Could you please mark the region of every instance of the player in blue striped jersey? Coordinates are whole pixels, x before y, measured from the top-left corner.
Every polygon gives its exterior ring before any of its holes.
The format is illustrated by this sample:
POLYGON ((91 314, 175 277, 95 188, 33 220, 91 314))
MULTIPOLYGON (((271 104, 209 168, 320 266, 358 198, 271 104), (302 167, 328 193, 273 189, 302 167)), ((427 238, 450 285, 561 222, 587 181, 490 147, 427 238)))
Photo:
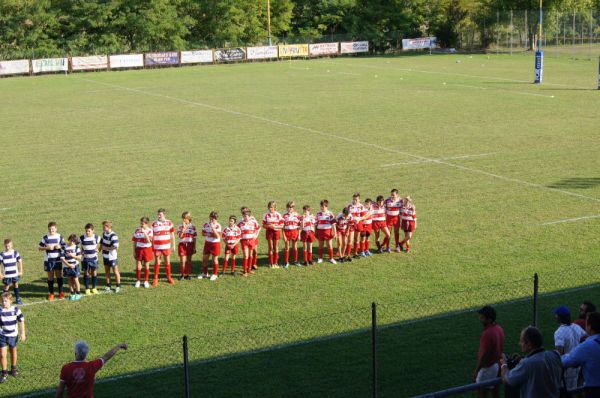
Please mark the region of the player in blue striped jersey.
POLYGON ((26 341, 24 318, 19 308, 12 306, 12 296, 9 291, 2 294, 2 306, 0 309, 0 359, 2 370, 0 377, 0 383, 6 382, 8 375, 8 365, 7 367, 8 352, 10 352, 11 360, 11 376, 17 377, 17 343, 20 335, 20 340, 24 342, 26 341), (17 330, 17 323, 19 326, 19 334, 17 330))
POLYGON ((82 266, 84 273, 83 277, 86 295, 94 294, 98 294, 97 285, 98 255, 100 247, 101 238, 94 233, 94 228, 93 224, 89 223, 85 225, 85 235, 80 236, 81 246, 83 257, 82 262, 82 266), (91 277, 92 289, 89 286, 90 277, 91 277))
POLYGON ((118 266, 118 258, 117 251, 119 247, 119 240, 117 234, 112 229, 112 221, 103 221, 103 230, 101 246, 102 245, 103 262, 105 270, 106 280, 105 292, 111 292, 111 267, 114 272, 116 285, 115 289, 115 293, 119 292, 121 288, 120 278, 120 274, 118 266))
POLYGON ((0 261, 3 266, 3 272, 0 276, 3 282, 3 291, 8 293, 11 283, 13 286, 16 302, 16 304, 24 304, 20 298, 18 282, 23 275, 23 264, 19 252, 13 249, 13 244, 12 239, 8 238, 4 240, 4 251, 0 253, 0 261))
POLYGON ((44 252, 44 269, 47 273, 48 292, 49 290, 48 300, 50 301, 54 300, 54 280, 56 277, 60 299, 64 299, 64 293, 62 292, 63 280, 61 273, 62 269, 62 263, 60 257, 62 249, 65 244, 63 237, 57 231, 57 224, 51 221, 48 225, 48 234, 43 236, 39 244, 38 249, 44 252))
POLYGON ((76 234, 71 234, 68 238, 67 244, 65 245, 61 255, 61 259, 64 265, 63 272, 63 276, 68 278, 68 281, 70 292, 69 300, 77 300, 81 299, 79 278, 80 274, 79 264, 82 258, 81 251, 79 246, 80 242, 76 234))

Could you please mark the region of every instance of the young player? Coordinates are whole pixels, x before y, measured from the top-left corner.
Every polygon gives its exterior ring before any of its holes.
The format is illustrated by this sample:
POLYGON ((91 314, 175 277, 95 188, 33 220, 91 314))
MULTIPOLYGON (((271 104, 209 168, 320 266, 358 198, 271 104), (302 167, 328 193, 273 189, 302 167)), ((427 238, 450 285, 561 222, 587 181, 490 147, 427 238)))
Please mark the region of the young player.
POLYGON ((209 216, 209 221, 203 225, 202 233, 205 238, 205 241, 203 253, 203 271, 202 278, 208 278, 208 263, 211 256, 212 256, 213 268, 213 273, 210 277, 210 281, 214 281, 218 279, 219 267, 218 259, 221 249, 221 245, 220 243, 222 234, 222 230, 221 226, 218 222, 218 214, 216 211, 212 211, 209 216))
POLYGON ((43 236, 37 249, 44 252, 44 269, 47 273, 47 281, 49 294, 47 298, 49 302, 55 299, 54 292, 54 278, 57 282, 59 295, 59 299, 63 299, 65 296, 62 290, 63 286, 62 269, 62 262, 60 258, 62 249, 65 244, 63 237, 57 231, 57 224, 54 222, 48 222, 48 234, 43 236))
POLYGON ((417 220, 416 211, 411 197, 407 196, 403 201, 403 205, 400 211, 401 217, 401 228, 404 232, 404 238, 399 244, 401 250, 408 252, 410 252, 410 240, 416 228, 417 224, 417 220))
POLYGON ((70 292, 69 300, 81 300, 79 277, 80 273, 79 265, 82 258, 81 251, 79 246, 80 241, 76 234, 71 234, 68 238, 67 243, 64 247, 61 255, 61 259, 64 265, 63 270, 63 276, 69 279, 68 281, 70 292))
POLYGON ((371 211, 373 216, 372 221, 372 227, 375 234, 375 239, 378 253, 383 253, 383 248, 385 247, 386 241, 389 248, 390 231, 387 226, 386 219, 386 209, 384 197, 380 194, 376 199, 376 203, 372 203, 371 207, 371 211), (380 235, 382 231, 384 236, 382 244, 380 241, 380 235))
POLYGON ((115 281, 116 285, 115 290, 115 294, 121 291, 120 272, 118 266, 118 256, 119 240, 117 234, 112 229, 112 222, 107 220, 102 222, 103 230, 101 246, 102 246, 103 263, 105 270, 106 285, 105 290, 107 292, 111 292, 111 267, 115 275, 115 281))
POLYGON ((361 233, 361 250, 360 257, 368 257, 372 255, 370 251, 370 236, 372 232, 372 211, 371 209, 372 201, 369 197, 365 201, 365 210, 361 219, 363 226, 361 233))
MULTIPOLYGON (((401 251, 399 243, 400 215, 400 209, 402 206, 402 198, 398 194, 398 189, 392 189, 391 192, 390 197, 386 199, 385 203, 386 211, 386 223, 390 233, 393 229, 395 241, 395 252, 400 252, 401 251)), ((390 247, 390 239, 384 240, 382 245, 383 251, 387 252, 391 252, 390 247)))
POLYGON ((85 234, 80 236, 81 247, 83 256, 82 262, 82 266, 84 273, 84 277, 83 277, 86 295, 94 294, 98 294, 97 285, 98 257, 98 253, 100 249, 101 238, 94 233, 94 227, 92 223, 87 223, 84 228, 85 234), (89 288, 90 276, 92 283, 92 289, 89 288))
POLYGON ((295 210, 295 203, 292 201, 288 201, 286 205, 287 212, 283 216, 283 235, 285 246, 284 252, 285 264, 285 268, 289 268, 289 252, 291 246, 294 251, 294 265, 300 266, 298 259, 298 247, 299 231, 300 217, 295 210))
POLYGON ((149 288, 150 262, 153 260, 154 256, 152 248, 153 238, 153 231, 149 226, 149 217, 142 217, 140 220, 140 225, 134 232, 132 237, 133 247, 133 255, 136 262, 136 274, 137 280, 134 287, 138 289, 141 285, 141 279, 142 265, 144 268, 144 281, 143 285, 145 289, 149 288))
POLYGON ((13 244, 12 239, 8 238, 4 240, 4 251, 0 253, 0 261, 3 266, 3 274, 0 274, 0 278, 2 278, 3 284, 3 292, 8 292, 11 284, 12 284, 17 305, 24 304, 20 298, 19 286, 18 282, 23 276, 23 266, 21 257, 18 251, 13 250, 13 244))
POLYGON ((197 231, 195 226, 192 222, 192 214, 188 211, 182 212, 182 224, 177 227, 177 235, 180 239, 178 247, 178 251, 181 267, 181 274, 178 280, 191 280, 192 266, 192 257, 196 252, 196 247, 197 231))
POLYGON ((8 368, 7 359, 9 351, 11 358, 11 369, 10 373, 13 377, 17 377, 18 373, 17 368, 17 344, 19 339, 24 343, 26 340, 24 317, 19 308, 12 306, 12 295, 7 291, 2 294, 2 307, 0 310, 0 360, 2 368, 2 372, 0 376, 0 383, 4 383, 8 377, 8 368), (17 323, 19 326, 19 333, 17 330, 17 323))
POLYGON ((165 267, 168 284, 174 284, 171 274, 171 265, 170 260, 171 250, 175 250, 175 246, 174 227, 172 222, 166 218, 166 211, 163 207, 157 210, 157 220, 152 223, 153 235, 153 246, 155 259, 154 270, 154 279, 152 284, 153 288, 158 286, 161 258, 165 258, 165 267))
POLYGON ((363 228, 362 217, 366 214, 366 210, 363 204, 360 203, 360 193, 355 193, 352 197, 352 202, 348 205, 348 209, 350 214, 352 218, 352 222, 349 227, 350 239, 354 247, 354 258, 360 258, 359 254, 359 250, 361 245, 361 233, 363 232, 363 228))
MULTIPOLYGON (((251 253, 250 268, 253 270, 257 270, 258 268, 257 264, 258 260, 259 235, 257 234, 251 253)), ((250 219, 257 223, 258 225, 258 222, 255 217, 251 214, 251 209, 246 206, 242 206, 240 210, 243 220, 243 215, 244 211, 249 211, 250 213, 250 219)))
POLYGON ((254 217, 252 215, 250 209, 246 208, 242 213, 242 219, 238 225, 241 231, 241 245, 243 252, 243 276, 247 276, 254 273, 253 268, 253 252, 256 248, 258 236, 261 228, 254 217))
POLYGON ((335 217, 332 212, 328 208, 328 200, 325 199, 320 201, 320 211, 316 213, 316 237, 319 243, 317 263, 323 263, 323 256, 324 246, 326 243, 329 254, 329 260, 332 264, 336 264, 336 260, 334 259, 333 246, 333 239, 336 235, 335 224, 335 217))
POLYGON ((301 236, 301 240, 303 243, 303 254, 304 266, 313 265, 314 263, 312 260, 312 250, 313 242, 316 240, 314 230, 315 232, 315 227, 316 221, 315 217, 310 213, 310 205, 303 205, 303 214, 300 221, 301 229, 302 229, 301 236))
POLYGON ((336 235, 338 254, 338 261, 343 262, 350 262, 352 261, 349 255, 347 257, 346 253, 347 247, 349 243, 349 225, 351 221, 351 217, 349 211, 347 207, 343 208, 341 213, 336 216, 336 229, 337 233, 336 235))
POLYGON ((264 228, 268 246, 269 266, 272 268, 279 268, 278 262, 279 262, 278 244, 280 237, 280 232, 283 227, 283 219, 281 214, 277 210, 277 205, 275 201, 270 201, 268 204, 268 212, 264 214, 262 224, 264 228))
POLYGON ((236 224, 237 220, 235 216, 231 215, 228 221, 228 225, 223 231, 223 238, 225 242, 225 255, 224 262, 222 270, 221 275, 224 275, 228 266, 228 262, 231 258, 231 275, 235 276, 236 274, 235 270, 236 266, 236 257, 238 253, 239 248, 238 244, 240 241, 242 236, 240 228, 236 224))

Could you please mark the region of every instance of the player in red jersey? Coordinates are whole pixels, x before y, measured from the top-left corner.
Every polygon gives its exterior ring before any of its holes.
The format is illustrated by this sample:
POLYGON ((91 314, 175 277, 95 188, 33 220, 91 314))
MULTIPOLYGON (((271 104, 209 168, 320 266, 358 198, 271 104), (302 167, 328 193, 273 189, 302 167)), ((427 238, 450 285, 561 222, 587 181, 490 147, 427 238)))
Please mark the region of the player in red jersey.
POLYGON ((180 260, 181 274, 179 278, 181 280, 186 279, 191 281, 192 265, 192 257, 196 252, 196 247, 197 231, 195 225, 192 224, 192 214, 188 211, 182 212, 182 224, 177 227, 177 235, 180 239, 178 247, 178 252, 180 260))
POLYGON ((361 233, 361 250, 360 257, 368 257, 372 255, 370 251, 370 236, 372 232, 372 212, 371 208, 372 204, 372 200, 368 197, 365 201, 363 216, 361 219, 363 226, 361 233))
POLYGON ((153 258, 154 257, 152 247, 153 231, 149 226, 149 217, 142 217, 140 220, 140 225, 134 232, 132 237, 133 247, 133 255, 136 262, 136 272, 137 280, 134 286, 139 289, 141 283, 141 279, 142 263, 145 269, 144 280, 144 288, 149 288, 149 281, 150 270, 149 265, 153 258))
POLYGON ((270 268, 279 268, 278 261, 279 261, 278 244, 280 237, 280 232, 283 227, 283 217, 277 210, 277 205, 275 201, 271 201, 267 203, 269 212, 264 214, 262 224, 264 228, 268 246, 269 264, 270 268))
MULTIPOLYGON (((252 270, 257 270, 258 268, 257 264, 258 260, 259 235, 257 233, 257 235, 253 249, 251 251, 250 260, 249 265, 252 270)), ((252 214, 251 216, 251 211, 249 207, 245 206, 241 207, 240 212, 242 215, 242 219, 244 211, 250 211, 250 216, 251 220, 254 220, 257 224, 258 222, 256 219, 252 214)))
MULTIPOLYGON (((386 222, 387 226, 390 231, 390 235, 392 230, 394 231, 395 245, 395 251, 399 252, 401 251, 399 243, 400 215, 400 209, 402 206, 402 198, 398 194, 398 189, 392 189, 390 197, 386 199, 385 203, 386 211, 386 222)), ((385 240, 385 237, 382 246, 384 251, 391 252, 390 247, 390 239, 385 240)))
POLYGON ((155 259, 154 270, 154 280, 151 286, 156 287, 158 284, 161 260, 164 256, 165 262, 165 267, 167 279, 169 284, 174 284, 171 274, 171 266, 170 259, 171 251, 175 249, 174 224, 165 217, 166 211, 163 207, 157 210, 157 220, 152 223, 153 236, 153 246, 155 259))
POLYGON ((336 235, 338 254, 338 261, 341 262, 352 261, 349 255, 346 259, 346 250, 348 245, 349 235, 348 231, 351 218, 350 217, 348 208, 343 208, 341 213, 336 216, 336 235))
POLYGON ((210 257, 212 256, 213 268, 213 273, 210 277, 210 281, 214 281, 218 279, 219 267, 218 258, 221 251, 221 240, 222 232, 221 225, 217 222, 218 214, 216 211, 212 211, 209 216, 209 221, 203 225, 202 233, 205 238, 204 250, 203 251, 203 274, 198 277, 199 279, 208 278, 208 265, 210 257))
POLYGON ((285 264, 285 268, 289 268, 289 252, 291 246, 294 250, 294 265, 299 266, 298 257, 298 246, 299 232, 300 216, 295 210, 295 203, 292 201, 288 201, 286 205, 287 212, 283 216, 283 235, 285 246, 284 252, 285 264))
POLYGON ((336 264, 336 260, 334 259, 333 246, 333 239, 336 235, 335 224, 335 217, 332 212, 328 208, 328 200, 325 199, 320 201, 320 210, 316 215, 316 237, 319 242, 317 263, 323 263, 323 257, 324 245, 327 244, 329 255, 329 260, 332 264, 336 264))
POLYGON ((304 265, 308 266, 314 264, 312 260, 312 250, 313 242, 316 240, 314 230, 315 232, 315 227, 316 221, 315 217, 310 213, 310 205, 303 205, 303 214, 300 221, 301 229, 301 240, 303 243, 303 253, 304 265))
POLYGON ((254 273, 253 268, 253 258, 252 256, 253 252, 256 248, 258 236, 261 228, 254 217, 251 214, 251 210, 245 207, 242 213, 242 219, 238 225, 241 231, 241 245, 243 252, 244 259, 243 262, 243 270, 244 268, 243 276, 247 276, 254 273))
POLYGON ((387 226, 386 219, 386 212, 385 201, 383 196, 379 195, 376 199, 376 203, 372 203, 371 207, 371 211, 373 216, 372 221, 372 227, 375 234, 375 242, 378 250, 376 251, 379 253, 383 253, 383 247, 385 247, 386 241, 389 247, 390 232, 387 226), (383 240, 381 244, 379 239, 382 231, 384 236, 383 240))
POLYGON ((352 202, 347 206, 351 217, 352 218, 352 222, 349 227, 350 234, 350 242, 352 242, 354 246, 354 258, 360 258, 359 253, 361 238, 361 233, 363 232, 363 228, 362 217, 366 214, 366 210, 363 204, 360 203, 360 193, 355 193, 352 197, 352 202))
POLYGON ((417 217, 415 208, 411 197, 407 196, 403 201, 403 205, 401 209, 401 227, 404 232, 404 238, 399 244, 401 250, 408 252, 410 252, 410 240, 416 228, 417 224, 417 217))
POLYGON ((225 253, 224 264, 222 270, 221 275, 224 275, 227 269, 229 259, 231 259, 231 273, 234 277, 236 275, 235 271, 236 263, 236 257, 238 253, 238 243, 240 242, 242 235, 241 230, 236 224, 237 220, 235 216, 231 215, 229 218, 228 225, 223 231, 223 238, 225 242, 225 253))

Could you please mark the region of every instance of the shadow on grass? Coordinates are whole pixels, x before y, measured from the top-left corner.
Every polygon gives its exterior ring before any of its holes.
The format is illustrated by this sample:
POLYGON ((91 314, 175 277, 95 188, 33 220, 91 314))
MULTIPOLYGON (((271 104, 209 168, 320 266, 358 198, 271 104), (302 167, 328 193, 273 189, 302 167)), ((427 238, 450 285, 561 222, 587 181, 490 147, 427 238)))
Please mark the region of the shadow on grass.
POLYGON ((555 183, 548 185, 549 188, 562 189, 586 189, 595 187, 600 185, 600 177, 591 177, 589 178, 570 178, 564 179, 555 183))

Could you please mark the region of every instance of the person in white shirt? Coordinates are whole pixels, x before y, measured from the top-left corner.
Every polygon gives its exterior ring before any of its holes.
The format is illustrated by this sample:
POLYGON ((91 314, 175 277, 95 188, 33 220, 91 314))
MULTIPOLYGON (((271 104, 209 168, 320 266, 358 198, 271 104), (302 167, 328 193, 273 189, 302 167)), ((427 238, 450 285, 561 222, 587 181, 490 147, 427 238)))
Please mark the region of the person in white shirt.
MULTIPOLYGON (((553 310, 557 321, 560 325, 554 334, 554 340, 555 350, 562 356, 570 353, 582 340, 587 335, 585 331, 571 321, 571 317, 569 308, 565 306, 561 306, 553 310)), ((568 368, 564 372, 565 387, 569 390, 577 388, 579 368, 568 368)))

